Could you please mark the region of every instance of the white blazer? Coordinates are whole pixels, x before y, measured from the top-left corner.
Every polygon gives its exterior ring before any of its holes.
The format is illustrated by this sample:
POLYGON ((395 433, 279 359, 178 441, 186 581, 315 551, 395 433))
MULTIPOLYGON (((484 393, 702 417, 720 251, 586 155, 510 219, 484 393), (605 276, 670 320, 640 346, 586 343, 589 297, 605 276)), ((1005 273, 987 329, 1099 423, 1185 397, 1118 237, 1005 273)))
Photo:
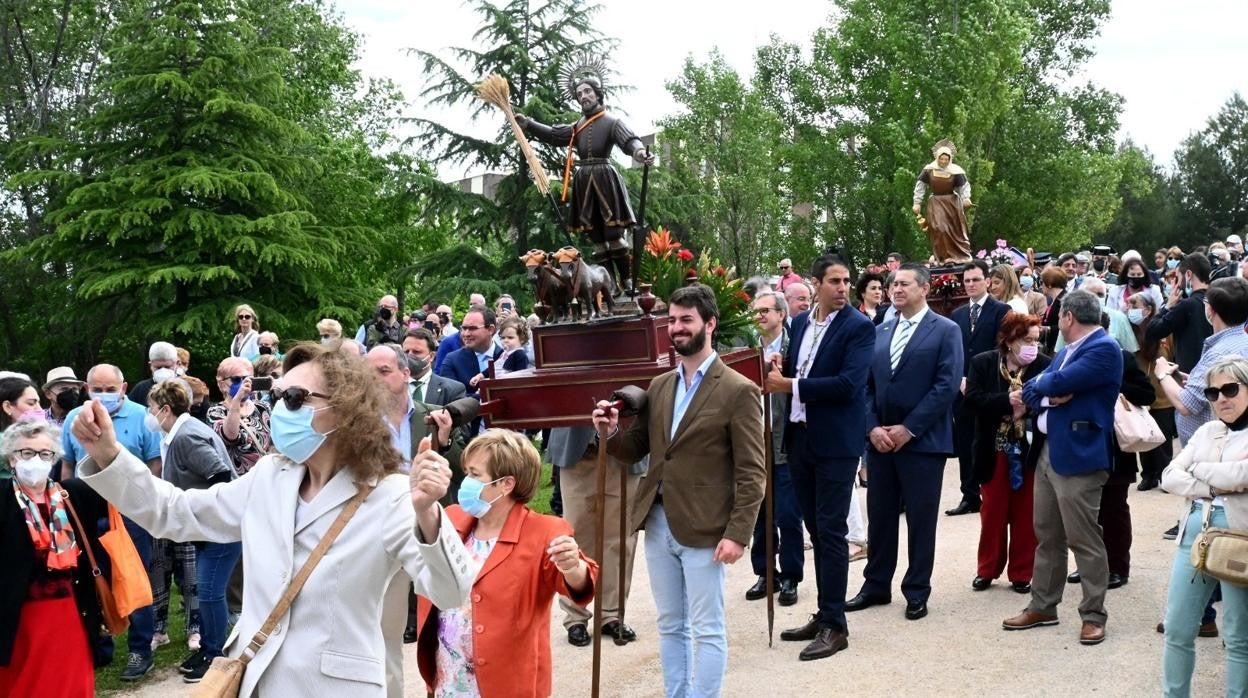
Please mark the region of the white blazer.
MULTIPOLYGON (((391 475, 381 479, 310 576, 278 628, 247 667, 240 695, 342 698, 385 696, 385 648, 381 628, 382 599, 388 584, 401 566, 414 581, 416 591, 441 608, 459 607, 469 595, 477 571, 448 517, 442 512, 438 541, 423 545, 411 503, 407 476, 391 475)), ((357 488, 347 468, 338 472, 306 507, 303 527, 296 531, 296 504, 306 468, 278 455, 265 456, 241 478, 203 490, 183 491, 152 475, 146 465, 123 449, 116 460, 103 471, 87 458, 78 465, 83 480, 156 538, 178 541, 242 542, 245 575, 242 616, 226 644, 226 655, 239 657, 304 562, 357 488)))

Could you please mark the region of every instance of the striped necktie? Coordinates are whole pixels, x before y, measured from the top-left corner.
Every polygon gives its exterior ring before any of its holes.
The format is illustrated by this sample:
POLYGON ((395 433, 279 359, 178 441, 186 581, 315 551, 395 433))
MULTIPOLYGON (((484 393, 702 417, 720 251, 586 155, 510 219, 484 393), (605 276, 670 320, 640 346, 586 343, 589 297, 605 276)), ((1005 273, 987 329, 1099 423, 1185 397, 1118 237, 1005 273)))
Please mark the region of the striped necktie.
POLYGON ((969 318, 970 322, 970 329, 972 333, 974 333, 980 313, 980 306, 973 303, 970 310, 970 314, 969 318))
POLYGON ((899 360, 906 346, 908 338, 915 323, 909 320, 899 319, 899 325, 893 336, 890 349, 890 358, 891 370, 895 371, 897 367, 899 360))

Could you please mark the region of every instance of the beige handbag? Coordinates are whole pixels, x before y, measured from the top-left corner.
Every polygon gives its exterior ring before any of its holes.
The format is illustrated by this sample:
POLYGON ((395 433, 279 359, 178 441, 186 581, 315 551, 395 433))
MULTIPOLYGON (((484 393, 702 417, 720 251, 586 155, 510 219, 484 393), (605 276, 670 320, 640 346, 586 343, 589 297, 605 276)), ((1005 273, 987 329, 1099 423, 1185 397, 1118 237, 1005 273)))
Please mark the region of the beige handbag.
POLYGON ((1120 450, 1127 453, 1136 453, 1150 451, 1165 442, 1166 438, 1155 420, 1146 409, 1132 404, 1121 393, 1115 405, 1114 430, 1120 450))
POLYGON ((1191 547, 1191 564, 1196 570, 1221 581, 1248 588, 1248 531, 1244 531, 1218 527, 1209 527, 1213 507, 1211 502, 1203 502, 1204 511, 1202 529, 1191 547))
POLYGON ((238 658, 222 656, 214 659, 209 669, 191 693, 194 698, 238 698, 242 681, 248 663, 257 655, 269 637, 274 631, 314 569, 373 488, 364 485, 347 504, 308 558, 251 641, 238 658))

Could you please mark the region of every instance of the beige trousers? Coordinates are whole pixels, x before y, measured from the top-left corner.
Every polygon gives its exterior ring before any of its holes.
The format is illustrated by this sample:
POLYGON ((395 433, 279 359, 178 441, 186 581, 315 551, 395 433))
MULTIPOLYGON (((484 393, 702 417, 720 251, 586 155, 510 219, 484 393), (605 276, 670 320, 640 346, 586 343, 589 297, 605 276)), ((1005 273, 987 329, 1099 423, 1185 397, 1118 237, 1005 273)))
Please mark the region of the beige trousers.
MULTIPOLYGON (((620 550, 619 519, 620 513, 620 469, 629 467, 608 455, 605 506, 606 513, 605 555, 596 550, 598 519, 596 508, 597 476, 596 448, 591 447, 575 467, 560 469, 559 476, 564 511, 563 516, 573 528, 575 539, 586 555, 598 562, 600 566, 598 582, 601 586, 604 622, 618 619, 621 593, 627 598, 631 580, 637 535, 632 530, 634 521, 629 523, 630 533, 627 537, 625 589, 619 589, 618 565, 620 550)), ((577 624, 588 624, 592 619, 591 609, 579 607, 563 596, 558 600, 565 614, 563 624, 566 629, 577 624)), ((630 509, 642 476, 629 473, 627 481, 627 494, 630 509)))

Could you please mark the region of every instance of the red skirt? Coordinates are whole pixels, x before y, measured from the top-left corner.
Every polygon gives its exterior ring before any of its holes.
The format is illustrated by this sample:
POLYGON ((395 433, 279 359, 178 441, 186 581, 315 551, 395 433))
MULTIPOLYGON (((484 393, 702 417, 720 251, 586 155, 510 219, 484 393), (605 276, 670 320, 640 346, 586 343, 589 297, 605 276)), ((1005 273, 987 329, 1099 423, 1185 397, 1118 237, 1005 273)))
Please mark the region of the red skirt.
POLYGON ((23 604, 10 664, 0 668, 0 696, 38 696, 42 698, 91 698, 94 694, 94 670, 92 657, 73 596, 67 598, 27 601, 23 604))

